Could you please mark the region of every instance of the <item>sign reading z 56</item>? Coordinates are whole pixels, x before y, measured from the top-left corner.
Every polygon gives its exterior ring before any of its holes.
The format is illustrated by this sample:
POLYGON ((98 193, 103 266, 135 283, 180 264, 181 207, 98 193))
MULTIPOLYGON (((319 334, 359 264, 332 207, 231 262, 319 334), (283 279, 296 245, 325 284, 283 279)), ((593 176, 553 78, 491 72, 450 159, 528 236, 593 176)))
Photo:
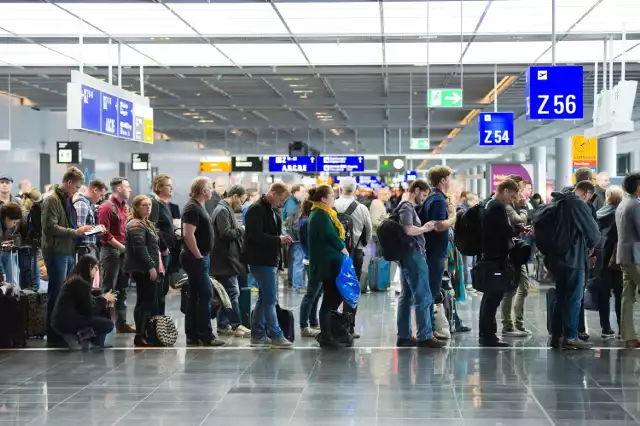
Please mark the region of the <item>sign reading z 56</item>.
POLYGON ((583 68, 579 66, 531 66, 527 74, 527 119, 538 120, 578 120, 584 118, 583 77, 583 68))

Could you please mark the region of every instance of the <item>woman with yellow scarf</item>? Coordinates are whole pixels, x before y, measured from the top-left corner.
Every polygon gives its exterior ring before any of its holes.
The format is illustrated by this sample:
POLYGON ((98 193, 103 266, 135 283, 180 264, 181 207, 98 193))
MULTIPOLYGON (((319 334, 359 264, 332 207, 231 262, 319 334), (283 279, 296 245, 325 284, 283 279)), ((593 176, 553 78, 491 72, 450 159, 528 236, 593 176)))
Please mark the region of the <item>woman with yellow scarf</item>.
POLYGON ((337 213, 333 208, 335 201, 335 195, 332 188, 328 185, 320 185, 309 190, 308 198, 312 203, 312 208, 308 219, 309 257, 310 265, 309 280, 323 283, 324 294, 319 314, 321 337, 320 343, 322 347, 337 347, 342 346, 332 338, 331 327, 331 312, 337 310, 343 300, 336 285, 336 280, 341 267, 344 255, 348 255, 345 245, 345 229, 337 218, 337 213))

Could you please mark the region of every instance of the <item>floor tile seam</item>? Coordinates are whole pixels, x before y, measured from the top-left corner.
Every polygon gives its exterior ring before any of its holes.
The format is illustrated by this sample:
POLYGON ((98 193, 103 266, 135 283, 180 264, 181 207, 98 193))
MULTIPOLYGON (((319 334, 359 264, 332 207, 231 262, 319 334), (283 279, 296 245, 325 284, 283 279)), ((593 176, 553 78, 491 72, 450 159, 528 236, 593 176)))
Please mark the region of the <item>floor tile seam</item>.
MULTIPOLYGON (((257 360, 261 351, 264 349, 260 348, 259 347, 258 356, 254 356, 253 360, 249 364, 238 376, 229 389, 232 389, 239 384, 240 379, 253 365, 257 360)), ((214 406, 201 422, 200 426, 204 425, 204 424, 215 410, 219 404, 221 404, 224 399, 228 393, 228 392, 224 395, 223 395, 221 400, 214 405, 214 406)))
POLYGON ((34 375, 3 391, 0 394, 3 394, 17 387, 22 385, 38 376, 51 370, 66 362, 68 360, 61 360, 50 367, 46 369, 41 371, 34 375))
POLYGON ((600 387, 605 393, 611 397, 614 402, 618 404, 623 411, 628 415, 638 424, 640 424, 640 418, 632 414, 623 404, 623 403, 617 401, 609 391, 605 388, 600 387))
POLYGON ((308 374, 307 379, 305 385, 296 402, 296 404, 293 410, 290 418, 288 424, 292 424, 296 412, 299 406, 305 391, 308 389, 311 377, 316 367, 319 362, 319 357, 316 357, 314 364, 311 369, 310 373, 308 374))

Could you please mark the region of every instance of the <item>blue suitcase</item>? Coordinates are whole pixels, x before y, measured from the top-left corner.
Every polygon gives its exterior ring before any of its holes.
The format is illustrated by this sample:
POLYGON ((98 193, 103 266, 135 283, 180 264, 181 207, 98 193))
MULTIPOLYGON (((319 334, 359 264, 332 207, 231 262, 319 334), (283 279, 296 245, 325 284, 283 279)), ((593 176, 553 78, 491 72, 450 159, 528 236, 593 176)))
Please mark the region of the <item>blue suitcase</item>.
POLYGON ((391 273, 390 262, 382 258, 371 258, 368 268, 368 280, 369 288, 373 291, 383 292, 389 290, 391 279, 391 273))

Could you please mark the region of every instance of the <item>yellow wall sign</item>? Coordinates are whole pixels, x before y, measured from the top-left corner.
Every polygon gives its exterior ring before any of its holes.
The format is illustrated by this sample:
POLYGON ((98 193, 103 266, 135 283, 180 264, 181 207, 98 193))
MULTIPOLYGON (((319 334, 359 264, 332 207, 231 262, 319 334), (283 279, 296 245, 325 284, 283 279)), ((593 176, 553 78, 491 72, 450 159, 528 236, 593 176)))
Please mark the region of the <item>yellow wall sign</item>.
POLYGON ((572 164, 573 168, 578 168, 585 167, 597 169, 597 137, 586 138, 582 135, 572 135, 572 164))
POLYGON ((205 173, 218 172, 222 172, 227 173, 231 172, 231 162, 221 161, 200 161, 200 171, 205 173))
POLYGON ((144 143, 153 144, 154 142, 153 121, 152 119, 144 118, 143 131, 143 139, 144 143))

